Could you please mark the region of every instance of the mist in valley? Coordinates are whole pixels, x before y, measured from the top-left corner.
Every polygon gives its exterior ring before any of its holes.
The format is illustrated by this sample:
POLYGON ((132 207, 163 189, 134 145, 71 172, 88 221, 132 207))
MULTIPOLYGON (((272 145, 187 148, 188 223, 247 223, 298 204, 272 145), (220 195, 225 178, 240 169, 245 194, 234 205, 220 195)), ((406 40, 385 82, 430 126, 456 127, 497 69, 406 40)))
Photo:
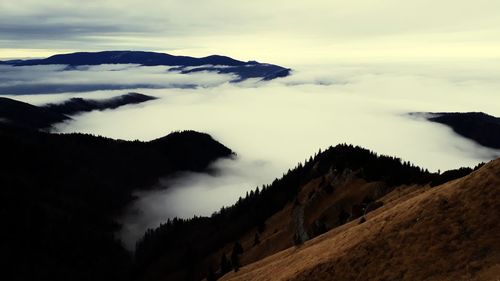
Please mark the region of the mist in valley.
POLYGON ((60 101, 72 97, 104 98, 133 91, 161 98, 138 105, 129 105, 115 110, 97 111, 76 116, 73 121, 58 125, 56 131, 61 133, 82 132, 129 140, 151 140, 179 130, 194 130, 208 133, 238 154, 234 159, 222 159, 213 164, 214 174, 186 173, 167 179, 160 179, 152 191, 137 193, 138 200, 134 201, 121 220, 124 226, 120 235, 130 250, 147 228, 155 227, 170 218, 212 214, 223 206, 231 205, 250 190, 272 181, 300 162, 331 145, 346 143, 362 146, 378 153, 396 156, 432 171, 452 169, 464 166, 472 166, 499 156, 500 152, 482 147, 457 135, 448 127, 410 116, 409 112, 482 111, 492 115, 500 116, 500 82, 494 79, 500 74, 500 63, 492 62, 434 63, 391 63, 311 65, 295 65, 292 76, 267 82, 249 80, 239 83, 230 83, 232 76, 212 73, 181 74, 170 72, 164 67, 113 66, 91 67, 76 71, 64 71, 54 66, 42 76, 36 76, 40 69, 24 68, 0 83, 0 88, 34 79, 34 84, 87 84, 98 85, 96 90, 89 92, 67 92, 38 95, 9 95, 13 98, 37 104, 60 101), (99 86, 110 82, 126 87, 112 90, 99 86), (153 86, 136 88, 139 82, 153 86), (192 87, 178 87, 181 85, 196 85, 192 87))
POLYGON ((294 1, 276 0, 233 1, 217 0, 89 0, 0 0, 0 138, 3 169, 0 178, 4 230, 0 247, 7 258, 2 275, 19 280, 122 280, 325 280, 351 280, 496 279, 500 272, 497 242, 500 176, 500 1, 371 0, 363 1, 327 0, 294 1))

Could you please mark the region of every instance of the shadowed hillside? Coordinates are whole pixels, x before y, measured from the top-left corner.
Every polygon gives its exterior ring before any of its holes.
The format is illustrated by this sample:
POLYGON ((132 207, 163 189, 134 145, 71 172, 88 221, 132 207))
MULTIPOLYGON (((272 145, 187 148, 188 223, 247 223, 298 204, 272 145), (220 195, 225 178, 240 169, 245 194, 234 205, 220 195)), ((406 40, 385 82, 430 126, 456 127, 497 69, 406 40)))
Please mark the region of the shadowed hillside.
POLYGON ((62 122, 71 119, 71 118, 63 114, 56 112, 50 110, 12 99, 0 97, 0 124, 10 124, 14 126, 22 127, 32 129, 44 129, 49 128, 54 124, 62 122))
POLYGON ((145 95, 137 93, 130 93, 106 99, 92 99, 74 98, 58 103, 53 103, 40 106, 36 106, 12 99, 0 97, 0 123, 8 124, 19 127, 36 130, 40 129, 45 130, 49 130, 54 124, 66 121, 71 120, 71 115, 98 110, 115 109, 122 106, 130 104, 137 104, 156 99, 155 97, 145 95))
POLYGON ((154 185, 159 177, 168 176, 180 171, 206 171, 209 164, 221 157, 231 157, 232 151, 214 140, 209 135, 190 131, 172 133, 165 137, 148 142, 118 140, 82 134, 50 134, 4 124, 0 124, 0 153, 1 157, 0 190, 2 230, 0 240, 2 253, 7 259, 3 266, 2 276, 11 276, 8 280, 131 280, 132 259, 113 234, 121 227, 114 219, 133 198, 131 193, 135 190, 148 188, 154 185))

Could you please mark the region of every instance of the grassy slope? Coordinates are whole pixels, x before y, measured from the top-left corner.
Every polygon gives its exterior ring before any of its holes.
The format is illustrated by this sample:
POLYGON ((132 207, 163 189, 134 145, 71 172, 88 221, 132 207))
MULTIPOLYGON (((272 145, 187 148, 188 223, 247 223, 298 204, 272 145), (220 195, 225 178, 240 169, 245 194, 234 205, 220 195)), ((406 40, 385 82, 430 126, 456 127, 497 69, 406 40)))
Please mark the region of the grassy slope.
POLYGON ((263 259, 291 247, 300 240, 305 241, 328 230, 337 229, 342 225, 352 220, 359 221, 364 208, 373 209, 389 202, 380 202, 383 197, 395 189, 402 195, 412 191, 421 191, 444 182, 469 174, 472 169, 461 169, 440 174, 432 174, 394 157, 380 156, 363 148, 346 145, 338 145, 316 155, 306 162, 289 171, 282 179, 276 180, 256 195, 247 197, 228 209, 209 218, 198 218, 183 222, 173 223, 151 231, 142 242, 138 256, 142 269, 141 280, 199 280, 207 276, 211 269, 219 279, 225 273, 221 269, 222 257, 230 258, 235 242, 240 242, 244 250, 239 259, 239 264, 244 266, 263 259), (258 234, 261 242, 254 245, 254 238, 258 234), (265 218, 257 216, 263 209, 265 218))
POLYGON ((0 124, 0 218, 4 231, 0 231, 0 252, 6 257, 0 277, 9 276, 8 280, 132 280, 130 255, 113 236, 119 225, 114 219, 133 198, 133 191, 153 186, 159 177, 171 176, 180 171, 205 171, 209 164, 219 158, 231 156, 232 151, 205 134, 192 131, 176 132, 150 142, 126 141, 81 134, 51 134, 0 124))
MULTIPOLYGON (((357 177, 353 177, 339 184, 336 188, 336 192, 330 193, 326 193, 321 191, 325 183, 319 178, 313 180, 304 186, 299 194, 299 202, 305 206, 304 219, 304 226, 306 231, 310 233, 314 221, 321 218, 328 221, 328 216, 336 218, 336 213, 332 214, 332 206, 337 206, 342 205, 348 210, 351 205, 362 201, 366 195, 373 193, 374 188, 384 184, 377 182, 367 182, 357 177), (318 194, 314 200, 308 198, 311 192, 318 194)), ((295 232, 295 227, 293 219, 293 215, 294 204, 289 203, 280 211, 271 217, 266 222, 266 227, 262 233, 259 233, 261 243, 254 246, 254 239, 257 229, 250 231, 240 239, 242 245, 245 250, 241 257, 241 264, 249 264, 286 249, 293 246, 293 236, 295 232)), ((233 241, 206 260, 206 264, 216 266, 218 261, 223 254, 229 255, 232 251, 233 241)), ((404 191, 408 188, 402 188, 404 191)), ((330 224, 328 227, 333 228, 330 224)))
POLYGON ((496 160, 464 178, 450 182, 434 188, 420 187, 397 189, 383 197, 385 206, 369 214, 365 223, 359 224, 357 220, 332 230, 307 242, 299 247, 292 247, 241 268, 239 272, 226 274, 221 280, 468 280, 496 280, 500 274, 500 224, 497 219, 500 205, 500 160, 496 160))

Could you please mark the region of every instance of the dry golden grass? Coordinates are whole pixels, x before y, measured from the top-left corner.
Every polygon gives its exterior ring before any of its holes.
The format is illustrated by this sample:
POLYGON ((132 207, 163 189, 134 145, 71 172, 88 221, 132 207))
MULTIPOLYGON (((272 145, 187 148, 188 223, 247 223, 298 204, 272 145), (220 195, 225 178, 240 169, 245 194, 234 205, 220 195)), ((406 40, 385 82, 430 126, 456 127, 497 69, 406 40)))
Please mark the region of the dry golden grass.
MULTIPOLYGON (((344 204, 360 203, 366 195, 372 195, 381 184, 376 182, 369 183, 356 177, 350 177, 346 181, 342 181, 336 187, 336 191, 330 194, 319 191, 321 188, 321 178, 313 179, 302 187, 298 197, 299 202, 307 205, 305 209, 304 225, 306 229, 310 228, 313 222, 328 213, 330 208, 344 204), (312 192, 316 192, 320 195, 313 200, 310 200, 309 196, 312 192)), ((257 229, 254 229, 243 236, 238 240, 242 245, 244 249, 240 262, 244 265, 252 263, 293 246, 294 225, 292 221, 293 203, 289 203, 283 209, 272 216, 266 222, 266 227, 264 231, 259 234, 261 243, 254 246, 254 239, 257 229)), ((224 253, 229 256, 235 241, 230 241, 221 249, 206 259, 203 266, 207 268, 210 263, 214 269, 218 267, 220 259, 224 253)))
POLYGON ((385 206, 369 214, 366 222, 359 225, 357 220, 332 230, 307 242, 299 247, 292 247, 241 268, 238 273, 232 272, 224 276, 222 280, 370 280, 486 280, 496 281, 500 279, 500 224, 498 215, 500 214, 500 159, 486 165, 481 169, 466 177, 434 188, 423 188, 413 187, 395 190, 383 198, 385 206))

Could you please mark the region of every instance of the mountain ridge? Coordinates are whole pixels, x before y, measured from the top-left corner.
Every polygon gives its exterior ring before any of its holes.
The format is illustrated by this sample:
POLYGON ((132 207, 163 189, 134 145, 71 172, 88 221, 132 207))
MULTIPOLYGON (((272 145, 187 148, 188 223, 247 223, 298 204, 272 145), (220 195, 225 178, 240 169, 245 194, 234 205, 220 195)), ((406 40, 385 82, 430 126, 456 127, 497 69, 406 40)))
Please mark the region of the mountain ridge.
POLYGON ((122 51, 79 52, 63 54, 56 54, 43 59, 13 60, 0 62, 0 63, 18 66, 46 65, 51 64, 61 64, 74 66, 89 65, 112 64, 138 64, 148 66, 164 65, 169 66, 183 65, 184 66, 198 66, 210 64, 215 65, 226 65, 233 66, 246 64, 245 62, 233 59, 229 57, 220 55, 211 55, 204 57, 198 58, 187 56, 177 56, 164 53, 141 51, 120 50, 122 51))
POLYGON ((365 220, 354 221, 317 237, 299 246, 291 247, 223 276, 220 280, 260 280, 264 281, 279 280, 301 281, 330 280, 437 280, 497 280, 500 269, 500 247, 498 242, 500 227, 494 215, 500 206, 500 158, 488 163, 465 177, 454 180, 433 188, 415 189, 410 193, 402 195, 395 191, 380 199, 387 204, 367 215, 365 220))
POLYGON ((237 82, 251 78, 259 78, 266 81, 290 75, 291 69, 272 64, 262 63, 255 61, 244 62, 226 56, 218 55, 214 55, 198 58, 187 56, 177 56, 164 53, 141 51, 102 51, 100 52, 79 52, 64 54, 58 54, 42 59, 0 61, 0 64, 16 66, 50 65, 57 64, 67 65, 73 67, 88 65, 117 64, 137 64, 143 66, 177 66, 181 72, 187 67, 195 67, 184 72, 187 73, 205 71, 238 75, 240 77, 233 82, 237 82), (227 67, 221 68, 217 66, 225 66, 227 67))
POLYGON ((69 115, 75 115, 80 113, 93 111, 96 110, 103 111, 101 110, 115 109, 123 106, 128 105, 143 103, 147 101, 156 100, 157 98, 155 97, 133 92, 129 93, 104 99, 86 99, 78 97, 71 98, 68 100, 63 101, 59 103, 52 103, 46 104, 41 107, 50 111, 55 112, 62 114, 69 115))
POLYGON ((410 116, 417 116, 422 117, 431 122, 442 124, 448 126, 457 134, 473 141, 483 146, 495 149, 500 149, 500 118, 481 112, 429 112, 425 113, 419 112, 410 113, 410 116))
POLYGON ((21 127, 38 130, 50 130, 54 124, 72 120, 71 116, 85 112, 97 110, 115 109, 122 106, 142 103, 148 101, 158 99, 155 97, 132 92, 130 93, 121 95, 105 99, 87 99, 76 97, 57 103, 51 103, 39 106, 33 105, 10 98, 0 97, 0 123, 7 123, 13 126, 21 127))
POLYGON ((156 280, 163 278, 170 280, 195 280, 212 275, 219 278, 229 271, 225 261, 238 244, 245 250, 236 259, 239 265, 244 266, 292 246, 302 244, 308 240, 352 221, 357 221, 362 215, 380 207, 380 198, 395 189, 406 189, 412 185, 422 187, 435 185, 468 175, 474 170, 469 168, 449 171, 442 174, 431 173, 398 158, 380 155, 362 148, 344 144, 335 146, 317 154, 289 171, 281 178, 248 193, 246 197, 240 199, 232 206, 223 208, 209 217, 197 217, 185 220, 175 219, 167 222, 155 229, 148 230, 143 238, 138 242, 135 255, 141 278, 138 280, 156 280))
POLYGON ((134 191, 151 189, 160 177, 171 176, 183 171, 204 172, 212 171, 209 166, 217 159, 232 157, 235 153, 208 135, 193 131, 173 132, 166 136, 148 142, 119 140, 85 134, 52 134, 0 122, 0 155, 2 155, 0 179, 0 201, 2 208, 0 215, 5 231, 1 233, 0 248, 8 258, 3 275, 13 280, 132 280, 130 270, 133 265, 130 255, 115 236, 121 225, 115 220, 135 198, 134 191))

